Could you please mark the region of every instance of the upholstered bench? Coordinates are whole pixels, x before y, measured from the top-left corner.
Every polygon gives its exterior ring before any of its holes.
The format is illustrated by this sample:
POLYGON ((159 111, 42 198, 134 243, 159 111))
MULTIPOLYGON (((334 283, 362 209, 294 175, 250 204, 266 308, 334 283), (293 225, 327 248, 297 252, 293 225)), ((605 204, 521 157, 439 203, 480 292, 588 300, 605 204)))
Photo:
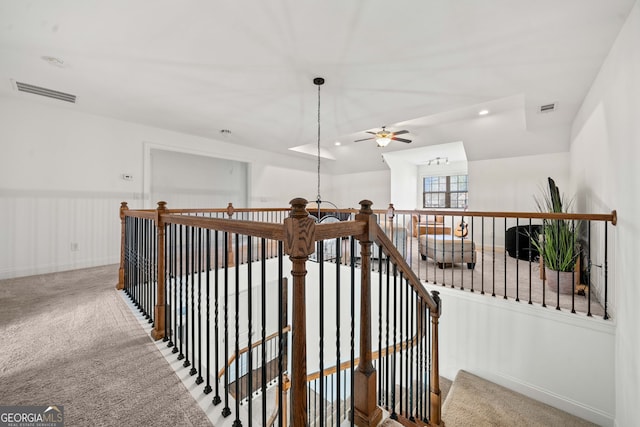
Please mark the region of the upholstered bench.
POLYGON ((468 269, 474 269, 476 260, 476 251, 475 244, 472 240, 448 235, 421 235, 419 238, 419 250, 423 260, 429 258, 434 260, 440 268, 444 268, 446 264, 467 263, 468 269))

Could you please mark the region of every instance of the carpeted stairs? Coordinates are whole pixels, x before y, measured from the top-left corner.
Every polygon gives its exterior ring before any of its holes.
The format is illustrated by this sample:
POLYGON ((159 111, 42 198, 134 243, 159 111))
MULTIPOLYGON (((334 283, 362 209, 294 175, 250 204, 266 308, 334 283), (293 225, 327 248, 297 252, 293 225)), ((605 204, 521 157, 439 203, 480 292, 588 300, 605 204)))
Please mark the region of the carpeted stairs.
MULTIPOLYGON (((453 382, 441 377, 440 383, 443 401, 442 418, 445 423, 446 427, 517 427, 523 426, 534 427, 587 427, 596 425, 558 409, 491 382, 461 369, 453 382)), ((403 425, 387 417, 379 426, 384 427, 393 427, 403 425)))

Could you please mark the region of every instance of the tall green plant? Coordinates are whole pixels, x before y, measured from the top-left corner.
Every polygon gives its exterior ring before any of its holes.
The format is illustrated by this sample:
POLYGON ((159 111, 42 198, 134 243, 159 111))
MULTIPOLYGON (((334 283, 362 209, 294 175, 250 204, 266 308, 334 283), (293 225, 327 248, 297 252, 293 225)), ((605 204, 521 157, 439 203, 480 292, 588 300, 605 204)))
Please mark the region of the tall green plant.
MULTIPOLYGON (((532 239, 532 242, 542 257, 545 266, 553 270, 566 272, 570 272, 574 269, 576 261, 579 255, 579 248, 577 244, 577 235, 576 230, 577 224, 567 220, 544 220, 543 229, 543 236, 539 239, 532 239)), ((548 177, 548 192, 544 190, 540 196, 534 197, 539 211, 544 212, 560 213, 568 212, 573 200, 566 200, 565 196, 561 194, 553 179, 548 177)))

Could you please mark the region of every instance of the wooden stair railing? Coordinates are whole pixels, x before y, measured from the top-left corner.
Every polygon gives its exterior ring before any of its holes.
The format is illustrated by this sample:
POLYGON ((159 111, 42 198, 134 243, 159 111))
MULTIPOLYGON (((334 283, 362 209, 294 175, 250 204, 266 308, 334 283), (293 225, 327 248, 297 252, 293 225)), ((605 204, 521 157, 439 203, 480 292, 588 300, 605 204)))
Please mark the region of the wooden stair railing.
MULTIPOLYGON (((156 282, 153 330, 151 334, 154 339, 166 338, 165 312, 166 306, 164 261, 166 257, 164 239, 165 227, 171 225, 222 231, 226 233, 280 241, 282 245, 284 254, 288 255, 292 266, 292 333, 290 385, 291 392, 291 424, 298 426, 307 424, 306 317, 305 305, 306 269, 305 265, 310 255, 315 252, 316 241, 352 236, 360 241, 361 254, 360 323, 360 342, 358 366, 353 379, 355 386, 353 421, 360 426, 378 425, 382 412, 376 401, 376 372, 372 364, 371 335, 371 271, 370 262, 371 246, 375 242, 382 246, 394 264, 404 274, 411 286, 429 308, 432 320, 432 340, 436 339, 433 351, 431 393, 431 420, 433 425, 440 425, 440 408, 437 366, 437 322, 440 306, 423 288, 404 260, 377 224, 371 208, 371 202, 367 200, 360 201, 361 207, 354 220, 328 224, 317 224, 306 211, 306 199, 298 198, 291 201, 290 215, 281 223, 229 219, 239 211, 228 208, 226 212, 229 218, 217 218, 185 214, 185 210, 167 210, 165 202, 159 202, 156 210, 129 210, 124 202, 121 207, 120 213, 124 230, 125 224, 124 218, 130 216, 153 220, 157 228, 157 278, 156 282)), ((120 282, 127 271, 121 271, 120 282)))
POLYGON ((384 252, 398 269, 411 287, 420 297, 428 307, 431 320, 431 337, 432 341, 431 348, 430 393, 429 399, 431 416, 429 421, 430 425, 438 426, 443 425, 441 417, 441 393, 439 385, 439 360, 438 337, 438 324, 441 313, 441 305, 438 292, 434 292, 432 296, 422 285, 419 279, 382 228, 377 223, 373 222, 370 228, 370 233, 374 242, 381 247, 384 252))

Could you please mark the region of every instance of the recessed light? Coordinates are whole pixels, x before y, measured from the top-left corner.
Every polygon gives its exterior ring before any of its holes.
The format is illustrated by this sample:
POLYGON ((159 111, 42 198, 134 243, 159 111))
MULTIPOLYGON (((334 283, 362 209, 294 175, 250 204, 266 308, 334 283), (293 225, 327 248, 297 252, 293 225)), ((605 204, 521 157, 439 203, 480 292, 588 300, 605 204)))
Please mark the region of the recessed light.
POLYGON ((333 143, 335 144, 333 145, 337 146, 341 146, 341 142, 337 141, 333 143))
POLYGON ((489 110, 485 109, 481 110, 478 113, 479 116, 484 116, 489 114, 489 110))

